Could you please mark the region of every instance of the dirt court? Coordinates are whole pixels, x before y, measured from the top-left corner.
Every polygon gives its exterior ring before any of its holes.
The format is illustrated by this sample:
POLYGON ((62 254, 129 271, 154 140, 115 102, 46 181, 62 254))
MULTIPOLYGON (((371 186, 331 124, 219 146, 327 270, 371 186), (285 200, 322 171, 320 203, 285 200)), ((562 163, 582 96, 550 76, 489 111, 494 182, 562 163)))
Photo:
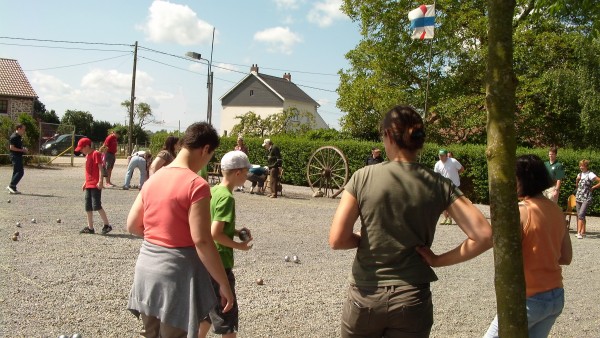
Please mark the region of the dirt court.
MULTIPOLYGON (((141 240, 128 234, 125 229, 126 216, 138 190, 105 189, 102 196, 103 205, 115 230, 107 235, 83 235, 78 232, 85 224, 81 186, 83 179, 83 158, 78 158, 73 167, 63 164, 47 169, 26 168, 25 176, 19 185, 22 195, 9 195, 5 189, 12 171, 10 166, 0 167, 0 268, 0 337, 57 337, 62 334, 80 333, 84 337, 139 337, 140 322, 125 309, 141 240), (17 242, 11 239, 15 231, 21 232, 17 242)), ((235 193, 237 209, 238 227, 245 226, 253 230, 254 248, 247 252, 236 252, 235 269, 240 315, 240 337, 339 337, 339 321, 354 251, 332 251, 327 244, 329 226, 339 200, 312 197, 310 188, 285 185, 283 198, 271 199, 246 193, 235 193), (285 255, 300 257, 300 263, 284 262, 285 255), (256 285, 257 278, 264 279, 264 286, 256 285)), ((491 250, 473 260, 453 267, 435 269, 440 280, 432 284, 435 322, 431 337, 482 337, 495 313, 493 256, 491 250)), ((574 262, 563 270, 566 298, 565 308, 551 332, 551 337, 600 337, 600 275, 598 265, 600 250, 600 218, 589 217, 587 238, 578 241, 571 232, 574 250, 574 262)), ((439 252, 457 246, 465 237, 456 225, 439 225, 432 250, 439 252)), ((126 164, 120 159, 114 171, 112 182, 123 185, 126 164)), ((95 213, 96 229, 101 230, 100 217, 95 213)), ((479 206, 488 217, 489 207, 479 206)), ((131 184, 137 184, 137 173, 131 184)))

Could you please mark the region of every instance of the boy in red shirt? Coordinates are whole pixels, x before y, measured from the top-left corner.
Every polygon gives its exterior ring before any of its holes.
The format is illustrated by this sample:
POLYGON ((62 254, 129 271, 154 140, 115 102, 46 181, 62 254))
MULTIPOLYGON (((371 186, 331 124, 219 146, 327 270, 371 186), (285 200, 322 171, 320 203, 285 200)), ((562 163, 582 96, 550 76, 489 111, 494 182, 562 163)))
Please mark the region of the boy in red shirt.
POLYGON ((102 234, 106 234, 112 230, 112 228, 109 224, 106 214, 101 205, 101 191, 103 188, 103 181, 100 176, 102 169, 102 154, 91 147, 91 140, 88 138, 82 138, 79 141, 75 151, 80 152, 86 155, 85 174, 85 181, 82 186, 82 190, 85 191, 85 208, 87 215, 87 227, 83 228, 79 233, 90 234, 94 234, 95 232, 93 224, 93 211, 98 211, 98 212, 104 223, 104 227, 102 229, 102 234))

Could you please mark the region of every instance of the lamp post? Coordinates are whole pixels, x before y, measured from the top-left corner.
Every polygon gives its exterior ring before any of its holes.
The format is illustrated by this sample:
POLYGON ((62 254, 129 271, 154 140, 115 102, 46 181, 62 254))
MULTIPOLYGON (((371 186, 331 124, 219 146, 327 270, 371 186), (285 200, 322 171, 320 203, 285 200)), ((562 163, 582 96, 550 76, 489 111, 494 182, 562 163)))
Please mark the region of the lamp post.
POLYGON ((213 83, 212 60, 212 56, 214 44, 214 39, 215 29, 213 26, 213 32, 211 48, 211 53, 210 60, 201 57, 201 53, 191 52, 187 52, 185 56, 198 61, 202 60, 206 61, 208 70, 207 75, 207 93, 208 91, 207 100, 207 122, 212 125, 212 103, 213 83))

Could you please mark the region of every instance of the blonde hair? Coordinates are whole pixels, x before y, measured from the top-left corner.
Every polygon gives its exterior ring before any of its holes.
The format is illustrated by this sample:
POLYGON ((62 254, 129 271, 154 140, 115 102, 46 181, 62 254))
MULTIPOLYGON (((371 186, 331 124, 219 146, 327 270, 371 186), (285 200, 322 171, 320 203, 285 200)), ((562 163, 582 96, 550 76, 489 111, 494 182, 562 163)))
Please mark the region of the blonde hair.
POLYGON ((587 168, 589 168, 589 165, 590 161, 585 159, 581 160, 579 163, 579 165, 582 165, 586 167, 587 168))

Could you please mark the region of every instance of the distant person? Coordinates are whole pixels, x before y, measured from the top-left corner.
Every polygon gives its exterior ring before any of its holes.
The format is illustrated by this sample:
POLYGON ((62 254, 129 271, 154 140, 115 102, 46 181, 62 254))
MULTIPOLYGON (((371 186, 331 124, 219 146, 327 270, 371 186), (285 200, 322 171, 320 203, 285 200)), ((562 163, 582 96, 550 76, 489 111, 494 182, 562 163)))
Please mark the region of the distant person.
POLYGON ((448 158, 454 158, 453 153, 450 151, 449 150, 447 154, 448 158))
POLYGON ((225 313, 233 307, 234 297, 222 263, 211 234, 210 199, 210 186, 197 173, 211 158, 220 141, 217 132, 210 124, 202 122, 190 125, 181 140, 181 149, 172 163, 158 171, 146 183, 134 202, 127 219, 127 228, 130 233, 144 238, 135 267, 135 273, 127 307, 132 313, 142 319, 144 330, 142 335, 146 337, 197 337, 200 322, 216 304, 215 292, 211 284, 211 276, 219 283, 218 293, 225 313))
MULTIPOLYGON (((563 213, 558 205, 542 195, 543 191, 553 183, 545 166, 541 159, 535 155, 525 155, 518 157, 516 165, 517 193, 519 198, 520 226, 522 230, 522 244, 523 260, 526 290, 526 302, 529 337, 548 337, 550 331, 557 318, 562 312, 565 301, 561 265, 569 265, 572 260, 572 248, 568 230, 565 226, 563 213)), ((484 337, 485 338, 498 338, 498 319, 496 315, 484 337)))
POLYGON ((600 187, 600 178, 595 174, 589 170, 589 161, 584 159, 579 162, 579 167, 581 171, 576 178, 576 199, 577 221, 577 232, 576 237, 579 239, 583 239, 586 233, 586 217, 587 209, 592 201, 592 192, 600 187))
POLYGON ((545 162, 546 169, 547 169, 550 175, 553 185, 544 191, 544 196, 550 199, 556 203, 558 203, 558 200, 560 192, 561 183, 565 176, 564 168, 562 163, 557 160, 557 147, 551 147, 548 154, 549 160, 545 162))
POLYGON ((350 282, 342 314, 341 337, 428 337, 433 323, 433 306, 430 283, 436 281, 437 277, 432 267, 446 266, 463 262, 473 258, 492 247, 492 230, 481 211, 470 202, 454 184, 417 162, 417 155, 425 141, 424 123, 421 116, 410 106, 397 106, 385 114, 380 128, 388 161, 379 165, 367 166, 357 170, 346 185, 331 225, 328 244, 335 250, 356 249, 356 255, 351 269, 350 282), (440 255, 434 254, 431 250, 439 215, 442 210, 448 210, 455 218, 460 228, 467 236, 460 245, 440 255), (360 231, 354 232, 355 223, 360 219, 360 231))
POLYGON ((10 194, 18 194, 22 193, 16 188, 18 184, 24 175, 23 155, 28 153, 28 149, 23 146, 23 136, 26 131, 25 125, 21 124, 17 124, 16 127, 15 132, 10 136, 9 143, 10 158, 13 165, 13 172, 11 180, 9 184, 6 189, 8 190, 10 194))
POLYGON ((253 165, 249 170, 247 177, 247 180, 251 181, 252 185, 250 190, 250 194, 255 194, 262 195, 264 188, 264 182, 266 181, 269 170, 267 166, 253 165), (258 187, 255 192, 255 188, 258 187))
POLYGON ((135 169, 138 169, 140 173, 139 186, 140 191, 143 185, 146 181, 149 176, 148 172, 151 161, 152 156, 150 151, 136 151, 131 157, 129 161, 127 171, 126 170, 125 182, 122 188, 124 190, 130 190, 130 183, 135 169))
MULTIPOLYGON (((444 149, 440 149, 438 153, 439 161, 437 161, 434 167, 434 172, 441 174, 444 177, 449 178, 456 187, 460 187, 460 178, 459 174, 464 172, 464 167, 455 159, 448 156, 448 151, 444 149)), ((452 224, 452 218, 445 209, 443 213, 445 219, 439 224, 452 224)))
POLYGON ((93 221, 93 211, 97 211, 103 222, 102 234, 106 234, 112 231, 112 227, 109 223, 107 216, 102 206, 101 199, 101 194, 103 187, 103 181, 100 175, 102 168, 102 154, 91 147, 91 140, 88 138, 83 138, 79 140, 75 151, 80 152, 86 155, 85 174, 85 180, 82 186, 82 190, 85 191, 85 208, 87 215, 87 227, 83 228, 79 233, 86 234, 94 234, 95 232, 93 221))
POLYGON ((381 163, 385 160, 383 158, 381 155, 381 150, 377 147, 373 147, 371 150, 371 155, 366 158, 365 165, 372 165, 376 164, 381 163))
MULTIPOLYGON (((246 144, 245 144, 242 136, 238 136, 234 150, 241 151, 248 155, 248 148, 246 144)), ((244 192, 245 188, 244 189, 244 184, 241 185, 235 188, 235 191, 242 192, 244 192)))
POLYGON ((161 168, 170 164, 174 159, 176 155, 179 138, 174 136, 168 136, 165 141, 162 149, 158 153, 155 158, 152 162, 150 166, 149 172, 149 176, 151 176, 157 171, 161 168))
MULTIPOLYGON (((232 309, 225 313, 219 303, 210 311, 208 316, 201 323, 198 337, 206 337, 212 323, 214 333, 230 338, 236 337, 239 323, 238 297, 235 292, 236 279, 232 270, 234 266, 234 249, 246 251, 252 248, 250 242, 252 238, 250 231, 246 228, 236 229, 236 218, 235 201, 232 192, 233 188, 246 181, 248 170, 251 166, 247 156, 244 152, 235 150, 227 153, 221 158, 221 167, 223 175, 222 183, 211 188, 211 200, 210 204, 212 224, 211 229, 212 235, 228 278, 230 286, 233 292, 235 299, 232 309), (233 240, 235 236, 239 238, 239 242, 233 240)), ((219 284, 212 280, 213 286, 218 299, 219 284)))
POLYGON ((276 146, 273 143, 270 139, 265 139, 262 145, 268 152, 267 159, 268 166, 269 170, 269 174, 271 178, 270 183, 271 194, 268 195, 268 197, 273 198, 277 198, 278 189, 277 188, 279 183, 280 177, 280 169, 282 165, 282 161, 280 149, 276 146))
POLYGON ((105 156, 103 175, 106 179, 106 187, 115 187, 111 180, 112 171, 116 161, 116 155, 118 148, 118 133, 114 130, 112 130, 105 140, 103 144, 108 147, 105 156))

